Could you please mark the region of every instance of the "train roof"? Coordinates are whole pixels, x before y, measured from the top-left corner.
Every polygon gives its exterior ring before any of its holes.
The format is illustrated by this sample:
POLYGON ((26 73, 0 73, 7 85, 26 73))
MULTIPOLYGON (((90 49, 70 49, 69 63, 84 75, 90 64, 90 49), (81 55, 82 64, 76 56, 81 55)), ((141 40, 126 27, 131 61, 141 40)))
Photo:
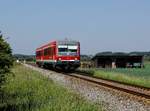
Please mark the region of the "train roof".
POLYGON ((51 41, 53 42, 50 42, 41 46, 36 49, 36 52, 38 50, 42 50, 43 48, 48 46, 49 45, 56 44, 56 41, 51 41))
POLYGON ((48 46, 49 45, 53 45, 57 43, 57 44, 61 45, 70 44, 71 45, 75 45, 79 43, 79 41, 69 40, 57 40, 50 42, 44 45, 42 45, 42 46, 37 48, 36 51, 38 50, 42 50, 43 48, 48 46))
POLYGON ((65 45, 66 44, 75 45, 79 43, 78 41, 68 40, 61 40, 57 41, 58 44, 65 45))

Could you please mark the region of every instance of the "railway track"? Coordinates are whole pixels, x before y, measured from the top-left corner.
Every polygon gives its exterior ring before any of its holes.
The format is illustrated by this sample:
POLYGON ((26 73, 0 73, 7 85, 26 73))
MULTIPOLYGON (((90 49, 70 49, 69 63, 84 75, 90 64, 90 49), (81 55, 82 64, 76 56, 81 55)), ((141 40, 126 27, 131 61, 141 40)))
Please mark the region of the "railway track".
MULTIPOLYGON (((128 93, 134 95, 135 95, 142 98, 148 99, 150 102, 150 89, 148 88, 143 87, 139 86, 138 88, 138 86, 134 86, 126 84, 124 84, 122 83, 109 80, 102 79, 89 76, 86 75, 88 74, 84 75, 83 75, 75 73, 68 73, 56 72, 58 73, 65 74, 63 75, 69 76, 83 80, 89 82, 94 83, 94 84, 107 87, 117 90, 128 93)), ((28 64, 36 67, 38 67, 34 64, 28 64)))
POLYGON ((70 76, 84 80, 85 80, 89 82, 95 83, 99 85, 105 86, 110 88, 117 89, 117 90, 132 94, 138 96, 143 97, 147 99, 150 99, 150 90, 146 88, 147 89, 143 88, 140 87, 140 88, 134 86, 122 84, 120 83, 114 82, 107 80, 99 79, 86 76, 77 74, 69 74, 69 76, 70 76))

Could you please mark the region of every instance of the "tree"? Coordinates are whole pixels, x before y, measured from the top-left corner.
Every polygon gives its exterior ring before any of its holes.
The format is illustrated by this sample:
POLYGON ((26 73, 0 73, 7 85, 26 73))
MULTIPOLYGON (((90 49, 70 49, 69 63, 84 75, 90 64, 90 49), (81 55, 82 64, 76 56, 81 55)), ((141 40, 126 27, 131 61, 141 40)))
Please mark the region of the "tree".
POLYGON ((12 51, 9 44, 3 39, 3 36, 0 32, 0 86, 1 88, 1 84, 5 81, 5 77, 6 73, 7 73, 10 71, 10 67, 14 64, 13 63, 12 51))

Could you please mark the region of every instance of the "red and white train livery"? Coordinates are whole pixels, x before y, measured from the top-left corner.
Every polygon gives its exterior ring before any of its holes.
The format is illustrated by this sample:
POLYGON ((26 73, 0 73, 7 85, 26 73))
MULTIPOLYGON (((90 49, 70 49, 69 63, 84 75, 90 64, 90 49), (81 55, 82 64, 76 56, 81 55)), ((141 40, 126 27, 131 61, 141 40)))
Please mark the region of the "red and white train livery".
POLYGON ((63 41, 54 41, 40 47, 36 49, 36 63, 38 66, 57 68, 59 68, 67 70, 73 70, 79 67, 80 65, 80 43, 76 41, 71 41, 65 40, 63 41))

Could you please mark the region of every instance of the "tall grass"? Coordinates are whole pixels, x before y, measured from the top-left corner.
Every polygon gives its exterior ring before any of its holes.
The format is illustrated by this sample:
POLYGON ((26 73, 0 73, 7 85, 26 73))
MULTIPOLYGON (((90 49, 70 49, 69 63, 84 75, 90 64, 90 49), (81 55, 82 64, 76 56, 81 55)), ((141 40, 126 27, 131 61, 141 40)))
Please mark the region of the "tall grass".
POLYGON ((107 72, 111 72, 109 71, 114 72, 121 73, 125 74, 129 76, 134 76, 139 77, 145 79, 150 79, 150 63, 145 63, 145 68, 123 68, 109 69, 103 69, 103 71, 107 72))
POLYGON ((80 96, 71 92, 64 88, 54 83, 50 80, 40 75, 40 73, 29 69, 22 66, 17 65, 12 71, 14 75, 8 75, 6 84, 2 87, 4 94, 2 98, 3 100, 0 101, 0 110, 5 111, 97 111, 102 110, 100 106, 90 103, 80 96))
POLYGON ((150 88, 150 63, 146 63, 145 66, 145 68, 125 68, 109 69, 102 68, 98 69, 90 69, 82 70, 80 71, 89 73, 89 75, 102 78, 107 79, 108 79, 121 82, 134 85, 148 87, 146 88, 150 88))
POLYGON ((127 73, 122 73, 110 71, 111 72, 106 71, 108 72, 101 70, 96 70, 94 74, 94 76, 99 77, 106 79, 108 79, 121 82, 133 85, 142 86, 150 88, 150 79, 149 79, 142 77, 141 77, 134 75, 130 74, 132 75, 125 74, 127 73))

